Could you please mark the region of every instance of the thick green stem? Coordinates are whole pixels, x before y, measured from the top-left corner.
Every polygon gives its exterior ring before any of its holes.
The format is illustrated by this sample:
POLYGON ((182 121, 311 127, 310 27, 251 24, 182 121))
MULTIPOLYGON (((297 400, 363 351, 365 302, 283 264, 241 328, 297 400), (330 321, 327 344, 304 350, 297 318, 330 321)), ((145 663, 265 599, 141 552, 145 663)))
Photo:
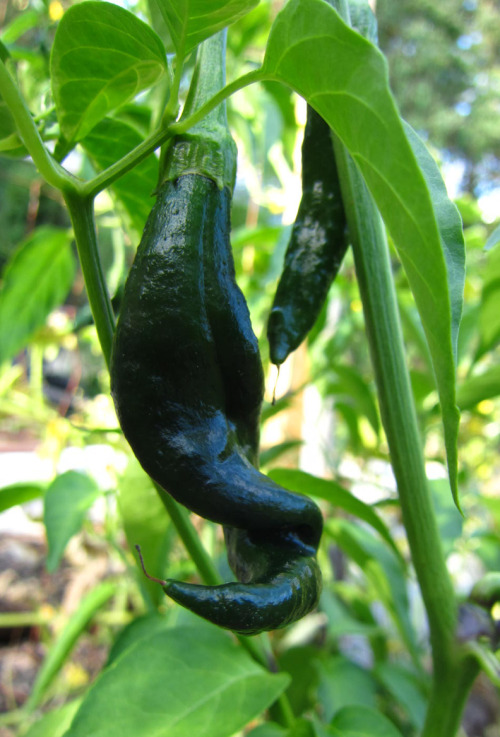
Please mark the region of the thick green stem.
MULTIPOLYGON (((435 702, 444 713, 439 720, 442 725, 453 723, 452 712, 467 692, 449 698, 458 681, 468 685, 459 672, 459 658, 455 638, 457 611, 453 587, 447 571, 429 491, 415 410, 407 367, 385 232, 380 216, 357 168, 341 143, 336 140, 335 147, 360 291, 379 396, 382 418, 398 488, 403 518, 413 561, 428 616, 434 671, 434 685, 429 709, 435 719, 435 702)), ((454 732, 442 731, 439 737, 453 737, 454 732)))
POLYGON ((448 678, 440 681, 435 680, 428 705, 425 724, 422 732, 421 737, 454 737, 460 728, 461 718, 468 694, 479 671, 479 665, 471 658, 461 658, 456 669, 450 673, 448 678))

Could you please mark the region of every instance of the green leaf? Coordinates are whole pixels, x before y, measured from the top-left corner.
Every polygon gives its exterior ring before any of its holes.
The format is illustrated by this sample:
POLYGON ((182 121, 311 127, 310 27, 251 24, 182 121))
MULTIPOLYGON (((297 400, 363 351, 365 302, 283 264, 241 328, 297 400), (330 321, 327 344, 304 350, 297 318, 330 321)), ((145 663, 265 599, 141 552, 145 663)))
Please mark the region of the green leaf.
POLYGON ((158 614, 156 611, 142 616, 135 619, 122 630, 116 638, 110 650, 106 665, 108 666, 127 650, 136 645, 141 640, 159 631, 163 631, 169 627, 169 618, 158 614))
POLYGON ((403 737, 398 729, 384 716, 379 712, 374 709, 367 708, 362 706, 348 706, 336 714, 330 726, 331 734, 337 737, 403 737))
POLYGON ((317 664, 319 652, 317 648, 309 645, 291 647, 284 651, 278 658, 279 670, 289 674, 292 680, 286 692, 290 705, 295 716, 299 716, 308 710, 315 708, 316 696, 316 690, 318 682, 317 664))
POLYGON ((337 375, 338 379, 327 384, 327 389, 328 393, 344 396, 347 404, 354 405, 357 411, 365 415, 376 435, 378 436, 380 429, 380 422, 377 407, 370 387, 359 372, 351 367, 343 365, 334 365, 332 368, 333 372, 337 375))
POLYGON ((321 595, 320 606, 321 610, 326 616, 328 620, 328 631, 331 637, 337 639, 346 635, 361 635, 365 637, 374 637, 381 634, 382 630, 375 622, 361 621, 353 616, 348 608, 335 592, 324 589, 321 595))
MULTIPOLYGON (((171 527, 168 515, 151 481, 135 459, 131 459, 124 474, 120 479, 118 499, 118 505, 128 543, 131 550, 135 550, 135 545, 140 545, 146 568, 149 574, 162 580, 165 576, 165 565, 171 527)), ((139 581, 140 585, 152 602, 156 606, 165 599, 165 595, 158 583, 151 581, 144 576, 137 560, 139 581)))
POLYGON ((377 595, 393 618, 410 653, 414 659, 418 661, 416 639, 410 616, 410 607, 407 594, 403 564, 386 545, 382 543, 366 529, 361 529, 355 525, 343 519, 338 518, 327 522, 325 529, 327 533, 332 535, 336 542, 353 561, 358 565, 372 585, 377 595))
POLYGON ((482 671, 485 673, 495 686, 500 687, 500 660, 497 653, 493 653, 489 647, 479 642, 471 641, 465 644, 464 648, 477 662, 482 671))
POLYGON ((8 137, 12 134, 16 132, 16 126, 13 118, 11 114, 9 109, 6 104, 0 95, 0 141, 8 137))
POLYGON ((74 716, 78 709, 81 703, 80 699, 76 699, 59 708, 54 709, 42 716, 38 721, 34 723, 26 733, 24 733, 24 737, 62 737, 70 726, 74 716))
POLYGON ((454 203, 449 199, 446 187, 437 164, 420 137, 409 124, 403 121, 406 133, 418 163, 424 176, 432 201, 442 244, 442 248, 446 263, 451 306, 451 332, 454 354, 456 362, 458 335, 462 312, 465 277, 465 244, 462 219, 458 209, 454 203))
POLYGON ((206 0, 156 0, 160 10, 167 25, 178 56, 182 59, 202 41, 239 19, 257 5, 260 0, 211 0, 208 6, 206 0))
POLYGON ((285 674, 270 674, 257 665, 229 635, 214 627, 179 627, 174 629, 155 633, 128 650, 103 672, 88 693, 66 737, 138 737, 157 737, 164 734, 170 737, 191 737, 196 734, 205 737, 231 737, 276 700, 290 682, 285 674))
POLYGON ((78 608, 71 617, 50 649, 37 675, 30 696, 24 707, 29 712, 37 707, 47 689, 63 665, 79 637, 95 614, 109 599, 116 592, 116 585, 106 582, 100 584, 83 598, 78 608))
POLYGON ((371 673, 344 657, 340 655, 332 658, 325 662, 318 664, 320 675, 319 702, 321 706, 324 720, 328 722, 333 718, 334 714, 346 707, 354 705, 376 707, 376 699, 377 685, 371 673))
POLYGON ((322 499, 365 522, 375 529, 389 545, 402 563, 401 555, 396 546, 388 528, 373 508, 361 501, 335 481, 318 478, 299 470, 287 469, 272 469, 268 474, 272 480, 290 490, 322 499))
POLYGON ((70 235, 68 231, 47 226, 43 226, 34 231, 15 251, 3 274, 3 281, 0 291, 0 324, 3 328, 0 334, 0 365, 9 360, 25 347, 36 331, 45 324, 47 316, 64 301, 72 284, 75 267, 74 260, 70 247, 70 235))
POLYGON ((457 503, 457 468, 456 445, 459 416, 455 403, 455 369, 452 338, 451 308, 447 269, 435 213, 427 185, 409 142, 389 87, 387 65, 384 57, 376 47, 347 26, 330 6, 322 0, 290 0, 276 18, 269 37, 263 68, 264 77, 284 82, 300 94, 325 118, 359 167, 394 241, 405 270, 422 319, 434 366, 443 417, 451 487, 457 503))
POLYGON ((500 248, 496 248, 488 252, 487 261, 483 273, 483 285, 481 297, 479 317, 480 345, 476 359, 495 346, 500 339, 500 312, 498 308, 500 296, 500 248))
POLYGON ((254 729, 249 732, 247 737, 288 737, 289 733, 285 728, 276 723, 272 722, 268 722, 258 726, 254 729))
MULTIPOLYGON (((111 190, 125 209, 135 229, 141 234, 153 203, 153 194, 158 181, 159 164, 157 157, 153 154, 111 185, 111 190)), ((142 142, 143 138, 135 128, 122 121, 111 118, 105 118, 93 128, 91 132, 81 141, 81 145, 87 152, 99 170, 103 170, 124 156, 142 142)))
POLYGON ((425 719, 427 704, 425 697, 422 692, 422 688, 414 674, 409 671, 403 666, 388 662, 377 664, 375 671, 376 676, 391 695, 405 710, 412 724, 420 733, 425 719))
POLYGON ((299 449, 304 442, 301 440, 291 440, 282 442, 268 448, 262 449, 260 452, 260 466, 266 466, 275 462, 280 457, 290 451, 299 449))
POLYGON ((87 511, 99 495, 99 490, 94 480, 85 474, 74 471, 69 471, 57 477, 47 489, 44 501, 44 522, 46 529, 49 551, 46 565, 49 572, 56 570, 60 562, 67 544, 73 535, 79 532, 86 516, 87 511))
POLYGON ((130 12, 113 3, 88 1, 69 7, 59 24, 54 41, 51 58, 51 74, 53 95, 62 132, 68 141, 76 141, 86 136, 92 128, 112 110, 131 99, 141 91, 154 85, 166 70, 166 55, 162 42, 154 31, 130 12))
POLYGON ((45 485, 32 482, 27 483, 17 483, 0 488, 0 513, 14 506, 26 503, 43 495, 45 487, 45 485))
POLYGON ((14 17, 2 30, 0 36, 3 42, 7 44, 11 44, 18 40, 23 34, 32 29, 40 26, 42 19, 39 13, 34 10, 25 10, 14 17))
POLYGON ((457 403, 462 410, 469 410, 473 408, 483 400, 490 399, 500 396, 500 366, 493 366, 482 373, 465 380, 458 388, 457 397, 457 403))

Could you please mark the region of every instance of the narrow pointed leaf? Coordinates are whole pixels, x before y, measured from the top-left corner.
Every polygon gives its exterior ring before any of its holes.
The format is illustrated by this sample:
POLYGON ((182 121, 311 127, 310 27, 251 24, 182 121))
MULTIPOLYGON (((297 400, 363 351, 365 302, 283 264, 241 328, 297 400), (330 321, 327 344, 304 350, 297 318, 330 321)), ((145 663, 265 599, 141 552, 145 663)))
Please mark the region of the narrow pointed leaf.
POLYGON ((437 221, 428 187, 410 144, 389 87, 387 65, 384 57, 376 47, 347 26, 333 8, 321 0, 290 0, 273 23, 263 66, 264 76, 285 83, 305 98, 327 121, 347 149, 363 175, 394 241, 405 270, 419 310, 431 353, 443 415, 451 487, 457 504, 456 441, 459 415, 455 403, 455 369, 452 338, 452 317, 447 268, 437 221))
POLYGON ((68 140, 77 141, 84 137, 107 113, 131 99, 141 91, 153 85, 166 70, 166 54, 161 40, 152 29, 130 12, 111 3, 89 0, 69 8, 59 24, 54 41, 51 58, 51 76, 54 99, 62 132, 68 140))

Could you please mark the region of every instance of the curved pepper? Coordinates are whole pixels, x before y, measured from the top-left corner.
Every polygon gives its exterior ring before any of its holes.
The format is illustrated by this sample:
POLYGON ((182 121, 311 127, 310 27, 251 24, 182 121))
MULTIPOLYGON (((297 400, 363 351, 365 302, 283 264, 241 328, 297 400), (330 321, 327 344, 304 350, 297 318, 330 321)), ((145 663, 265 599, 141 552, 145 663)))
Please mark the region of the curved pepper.
MULTIPOLYGON (((236 283, 229 233, 234 151, 222 106, 187 134, 174 141, 166 156, 166 182, 160 189, 127 280, 112 353, 111 388, 121 427, 137 458, 148 474, 180 503, 201 516, 224 526, 229 562, 239 581, 216 586, 204 586, 172 581, 164 581, 164 590, 172 599, 218 625, 249 634, 280 627, 300 618, 317 605, 322 577, 315 557, 322 530, 322 516, 314 501, 280 487, 257 470, 260 410, 264 391, 263 369, 245 298, 236 283)), ((203 53, 196 72, 204 96, 214 81, 214 73, 203 53)), ((202 50, 218 43, 216 37, 203 43, 202 50)), ((202 103, 196 97, 188 103, 195 109, 202 103)))
POLYGON ((329 126, 313 108, 308 106, 307 119, 302 150, 302 197, 285 256, 284 265, 269 317, 267 331, 272 364, 280 365, 295 350, 306 337, 318 317, 332 282, 338 272, 348 246, 346 234, 346 220, 329 126))

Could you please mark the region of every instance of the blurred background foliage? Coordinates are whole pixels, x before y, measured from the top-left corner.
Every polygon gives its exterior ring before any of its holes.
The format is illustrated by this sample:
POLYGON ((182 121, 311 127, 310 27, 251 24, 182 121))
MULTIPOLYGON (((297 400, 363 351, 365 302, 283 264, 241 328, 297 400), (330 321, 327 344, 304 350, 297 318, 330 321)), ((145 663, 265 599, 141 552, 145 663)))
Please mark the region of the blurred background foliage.
MULTIPOLYGON (((94 671, 88 666, 69 668, 66 657, 96 611, 100 610, 92 641, 107 645, 121 626, 160 604, 174 616, 157 588, 137 575, 126 543, 149 541, 146 559, 151 574, 184 577, 193 573, 147 480, 132 459, 118 429, 109 393, 109 382, 91 318, 67 216, 60 195, 43 182, 25 155, 7 110, 0 100, 0 484, 0 535, 21 534, 15 505, 25 501, 23 524, 46 523, 49 550, 46 566, 69 580, 90 569, 80 591, 90 590, 99 580, 130 571, 115 591, 92 600, 49 677, 38 688, 37 703, 53 706, 82 691, 94 671), (65 523, 52 521, 63 508, 65 523)), ((500 17, 496 0, 398 0, 377 0, 380 45, 388 59, 392 86, 403 116, 424 136, 440 164, 463 219, 467 246, 467 274, 458 361, 458 398, 463 413, 460 434, 460 491, 465 519, 454 508, 446 479, 443 443, 435 384, 420 322, 402 269, 394 256, 394 271, 412 384, 443 542, 458 591, 465 595, 482 572, 500 569, 500 235, 498 221, 500 210, 500 17)), ((340 484, 379 512, 403 556, 407 553, 378 405, 352 258, 349 253, 310 338, 283 367, 278 380, 268 365, 265 325, 300 196, 300 149, 306 106, 284 87, 269 83, 237 93, 230 101, 229 118, 240 156, 234 200, 232 237, 238 280, 247 298, 269 376, 263 415, 262 463, 265 470, 294 467, 340 484)), ((365 526, 361 540, 350 515, 324 505, 329 522, 322 556, 325 584, 320 620, 310 619, 274 640, 284 668, 295 675, 290 694, 297 714, 316 709, 331 717, 343 704, 377 704, 410 736, 421 723, 426 680, 411 654, 422 648, 425 624, 414 581, 365 526)), ((110 164, 135 145, 158 119, 166 91, 159 85, 105 119, 72 151, 65 151, 57 127, 49 81, 50 48, 58 20, 70 3, 57 0, 0 0, 0 54, 8 60, 44 136, 72 172, 86 176, 110 164)), ((154 155, 96 199, 100 254, 117 311, 121 290, 153 198, 159 163, 154 155)), ((79 609, 74 599, 56 597, 50 602, 32 592, 13 608, 0 579, 0 632, 37 632, 45 652, 52 653, 62 627, 54 626, 53 611, 67 624, 79 609)), ((231 27, 228 38, 228 77, 232 80, 261 61, 269 28, 282 2, 262 0, 257 8, 231 27)), ((220 536, 212 525, 197 521, 201 536, 227 576, 220 536)), ((168 46, 167 32, 151 1, 122 3, 149 20, 168 46)), ((22 690, 2 697, 1 711, 14 711, 26 700, 22 690)), ((47 581, 44 562, 33 580, 47 581)), ((6 568, 16 557, 6 552, 6 568)), ((334 501, 334 487, 325 495, 334 501)), ((495 722, 487 708, 482 715, 495 722)))

